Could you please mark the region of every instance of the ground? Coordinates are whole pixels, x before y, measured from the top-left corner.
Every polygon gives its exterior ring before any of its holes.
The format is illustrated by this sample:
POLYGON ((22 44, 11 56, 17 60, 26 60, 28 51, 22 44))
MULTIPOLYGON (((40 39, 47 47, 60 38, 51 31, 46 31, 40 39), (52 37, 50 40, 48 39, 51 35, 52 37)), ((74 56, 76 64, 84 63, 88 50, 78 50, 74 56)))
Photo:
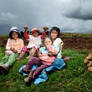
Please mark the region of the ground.
MULTIPOLYGON (((81 49, 85 49, 89 50, 92 49, 92 34, 79 34, 65 33, 61 33, 60 38, 63 40, 64 44, 63 49, 78 49, 76 50, 81 49)), ((5 47, 5 46, 8 36, 0 36, 0 47, 5 47)))
MULTIPOLYGON (((86 37, 80 38, 82 37, 66 37, 64 38, 63 36, 61 37, 64 42, 63 53, 63 57, 66 56, 71 56, 72 58, 73 59, 66 62, 66 67, 65 67, 61 70, 55 70, 52 72, 48 74, 49 80, 45 82, 38 85, 34 85, 33 82, 32 82, 30 86, 26 86, 26 85, 23 80, 25 78, 18 72, 21 66, 27 63, 27 59, 23 59, 20 61, 16 61, 13 67, 12 67, 7 75, 0 75, 0 92, 92 92, 92 72, 89 72, 87 69, 87 68, 86 64, 83 63, 84 59, 92 49, 92 38, 90 37, 84 38, 86 37)), ((4 47, 0 47, 0 61, 4 55, 4 51, 5 51, 4 47)), ((5 42, 2 46, 5 46, 5 42)), ((4 40, 6 40, 5 38, 4 40)))

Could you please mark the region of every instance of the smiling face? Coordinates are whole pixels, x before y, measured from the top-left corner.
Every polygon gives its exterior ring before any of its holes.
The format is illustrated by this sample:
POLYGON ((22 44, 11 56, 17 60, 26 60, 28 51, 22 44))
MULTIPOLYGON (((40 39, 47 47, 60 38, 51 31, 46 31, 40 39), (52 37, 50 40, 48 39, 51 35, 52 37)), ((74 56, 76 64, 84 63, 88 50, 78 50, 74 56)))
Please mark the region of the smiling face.
POLYGON ((16 32, 12 32, 12 37, 15 41, 18 37, 18 33, 16 32))
POLYGON ((35 32, 31 34, 35 37, 38 37, 39 35, 39 33, 37 32, 35 32))
POLYGON ((58 36, 58 32, 56 30, 52 30, 51 34, 51 38, 54 39, 56 39, 58 36))
POLYGON ((52 45, 52 40, 49 38, 45 38, 44 43, 45 46, 50 45, 52 45))

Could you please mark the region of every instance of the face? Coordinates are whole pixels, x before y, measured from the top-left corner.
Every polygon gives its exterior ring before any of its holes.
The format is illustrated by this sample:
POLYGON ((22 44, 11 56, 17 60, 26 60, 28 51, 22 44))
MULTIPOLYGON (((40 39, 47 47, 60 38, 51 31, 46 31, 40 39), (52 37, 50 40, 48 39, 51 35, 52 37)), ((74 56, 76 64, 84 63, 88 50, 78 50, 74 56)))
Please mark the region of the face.
POLYGON ((45 46, 50 45, 52 45, 52 42, 50 38, 46 38, 44 42, 44 44, 45 46))
POLYGON ((52 39, 56 39, 58 35, 58 32, 55 30, 54 29, 51 33, 51 37, 52 39))
POLYGON ((18 33, 14 32, 12 32, 12 37, 15 41, 18 37, 18 33))
POLYGON ((38 32, 34 32, 32 35, 35 37, 38 37, 39 35, 39 33, 38 32))

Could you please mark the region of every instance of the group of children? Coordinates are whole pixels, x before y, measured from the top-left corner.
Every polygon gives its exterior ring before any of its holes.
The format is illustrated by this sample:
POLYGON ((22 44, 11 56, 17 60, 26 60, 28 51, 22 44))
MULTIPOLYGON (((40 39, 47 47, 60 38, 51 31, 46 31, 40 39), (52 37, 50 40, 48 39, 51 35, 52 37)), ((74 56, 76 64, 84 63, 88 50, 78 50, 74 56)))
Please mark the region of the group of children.
POLYGON ((24 78, 24 82, 29 83, 30 81, 35 79, 38 74, 39 76, 39 74, 43 69, 48 67, 51 66, 55 59, 56 58, 60 58, 62 57, 61 52, 62 47, 63 43, 63 42, 59 37, 60 33, 60 29, 57 27, 52 27, 48 35, 47 35, 46 31, 48 28, 49 27, 44 27, 44 30, 40 36, 40 32, 39 28, 36 27, 31 30, 31 35, 28 34, 28 27, 26 26, 23 28, 25 29, 24 36, 27 41, 28 39, 28 45, 26 46, 24 46, 24 41, 22 39, 20 35, 19 30, 17 27, 13 27, 10 29, 9 38, 7 42, 6 47, 5 55, 0 62, 0 73, 3 74, 1 73, 6 73, 8 72, 10 67, 17 61, 15 60, 20 60, 24 57, 25 53, 29 53, 28 60, 28 61, 25 68, 24 67, 23 72, 27 73, 28 75, 28 77, 24 78), (31 70, 33 65, 38 65, 39 67, 34 71, 31 70))

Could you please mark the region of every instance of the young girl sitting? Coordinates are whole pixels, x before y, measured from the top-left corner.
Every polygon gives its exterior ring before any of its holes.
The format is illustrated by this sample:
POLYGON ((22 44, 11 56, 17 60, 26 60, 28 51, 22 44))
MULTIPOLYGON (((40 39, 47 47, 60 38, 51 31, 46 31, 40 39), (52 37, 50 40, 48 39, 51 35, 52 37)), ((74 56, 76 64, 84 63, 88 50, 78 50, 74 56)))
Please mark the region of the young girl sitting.
POLYGON ((63 41, 62 42, 61 38, 59 38, 60 34, 60 29, 57 27, 52 27, 50 31, 49 37, 50 36, 53 40, 53 45, 54 45, 58 46, 60 50, 58 55, 57 58, 61 58, 62 57, 61 52, 62 54, 61 49, 62 51, 63 41))
POLYGON ((35 79, 38 74, 41 73, 41 72, 43 69, 48 67, 51 66, 55 59, 59 51, 59 48, 57 46, 53 46, 52 43, 52 39, 51 38, 46 36, 43 40, 44 47, 42 47, 41 46, 40 51, 38 59, 37 57, 32 57, 29 61, 26 66, 23 70, 23 72, 28 73, 29 73, 28 78, 27 76, 24 80, 25 83, 29 83, 30 81, 35 79), (31 72, 30 68, 31 70, 33 65, 38 65, 39 66, 36 70, 32 71, 31 72))
POLYGON ((28 59, 35 55, 36 50, 37 51, 41 44, 41 37, 42 39, 45 34, 43 33, 42 35, 38 35, 40 34, 40 30, 36 27, 32 29, 31 34, 32 35, 28 35, 28 30, 25 30, 24 37, 25 35, 25 38, 29 40, 28 46, 24 46, 22 51, 20 55, 16 60, 21 60, 26 52, 30 52, 29 53, 28 59))
MULTIPOLYGON (((49 37, 50 36, 53 40, 53 45, 54 45, 58 46, 60 50, 58 56, 57 54, 57 58, 62 58, 62 50, 63 42, 60 37, 60 29, 57 27, 52 27, 50 31, 49 37)), ((71 59, 72 58, 67 56, 62 60, 66 61, 71 59)))
POLYGON ((1 73, 6 72, 7 73, 10 67, 11 66, 15 63, 17 56, 18 58, 19 53, 21 53, 21 51, 24 45, 24 43, 20 36, 19 32, 17 27, 12 27, 10 30, 9 37, 8 41, 7 41, 5 55, 0 62, 0 72, 3 72, 1 73))

